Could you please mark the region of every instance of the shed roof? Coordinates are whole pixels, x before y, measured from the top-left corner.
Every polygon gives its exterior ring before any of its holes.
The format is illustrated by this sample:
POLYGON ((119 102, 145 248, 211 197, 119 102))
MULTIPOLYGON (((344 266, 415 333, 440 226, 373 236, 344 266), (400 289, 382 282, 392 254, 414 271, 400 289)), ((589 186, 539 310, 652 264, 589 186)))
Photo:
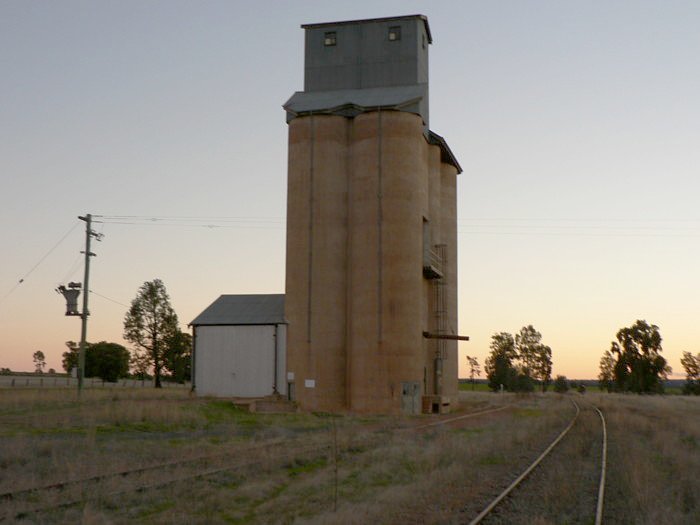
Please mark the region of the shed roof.
POLYGON ((254 295, 222 295, 217 299, 191 322, 189 326, 222 325, 254 325, 277 324, 286 324, 284 313, 284 294, 256 294, 254 295))

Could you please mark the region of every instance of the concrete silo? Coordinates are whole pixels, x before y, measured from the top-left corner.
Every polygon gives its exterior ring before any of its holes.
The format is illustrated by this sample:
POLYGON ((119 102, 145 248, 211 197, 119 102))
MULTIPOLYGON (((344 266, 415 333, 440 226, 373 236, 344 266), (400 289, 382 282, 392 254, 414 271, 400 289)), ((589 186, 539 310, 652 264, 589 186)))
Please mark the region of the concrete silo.
POLYGON ((457 394, 457 340, 444 338, 457 336, 457 276, 456 177, 462 170, 443 138, 428 129, 428 47, 432 40, 426 16, 410 16, 305 25, 305 68, 304 91, 295 93, 284 106, 289 126, 286 291, 286 315, 288 322, 287 373, 290 395, 306 409, 315 410, 391 413, 447 410, 457 394))

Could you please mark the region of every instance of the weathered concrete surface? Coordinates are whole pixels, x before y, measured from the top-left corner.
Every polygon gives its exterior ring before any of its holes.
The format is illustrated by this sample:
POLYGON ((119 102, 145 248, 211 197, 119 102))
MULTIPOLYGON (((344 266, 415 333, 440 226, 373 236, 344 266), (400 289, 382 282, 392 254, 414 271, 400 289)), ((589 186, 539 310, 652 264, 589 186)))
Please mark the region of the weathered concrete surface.
MULTIPOLYGON (((310 410, 348 410, 358 412, 393 413, 420 410, 420 396, 435 393, 434 372, 437 341, 423 339, 422 331, 436 331, 435 284, 423 277, 424 239, 424 220, 428 221, 431 246, 444 243, 447 256, 445 279, 447 326, 457 334, 456 275, 456 168, 440 162, 440 148, 428 144, 423 133, 423 121, 416 114, 394 111, 372 111, 350 118, 335 116, 304 116, 289 122, 289 140, 286 308, 288 322, 288 376, 301 407, 310 410), (418 404, 408 405, 402 395, 405 384, 416 384, 418 404)), ((456 341, 447 342, 441 394, 457 397, 457 362, 456 341)))

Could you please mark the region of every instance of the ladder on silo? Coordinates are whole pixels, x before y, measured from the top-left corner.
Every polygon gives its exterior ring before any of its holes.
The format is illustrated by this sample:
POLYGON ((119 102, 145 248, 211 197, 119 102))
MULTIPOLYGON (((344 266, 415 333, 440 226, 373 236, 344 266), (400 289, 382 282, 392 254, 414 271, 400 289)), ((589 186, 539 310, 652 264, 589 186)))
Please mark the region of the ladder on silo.
MULTIPOLYGON (((447 308, 446 287, 447 283, 445 277, 447 268, 446 257, 446 244, 440 244, 435 246, 435 252, 440 263, 440 269, 441 277, 437 278, 433 280, 433 316, 435 332, 438 336, 448 334, 447 308)), ((434 389, 436 395, 442 395, 442 370, 447 348, 447 340, 439 337, 436 340, 434 389)))

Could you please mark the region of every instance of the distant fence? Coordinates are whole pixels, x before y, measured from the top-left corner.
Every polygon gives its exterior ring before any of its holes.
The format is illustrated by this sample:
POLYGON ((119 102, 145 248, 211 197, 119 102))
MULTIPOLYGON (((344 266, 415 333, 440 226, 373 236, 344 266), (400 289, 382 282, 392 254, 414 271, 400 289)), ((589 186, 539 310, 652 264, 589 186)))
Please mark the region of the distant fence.
MULTIPOLYGON (((0 388, 56 388, 77 387, 78 382, 77 378, 61 376, 43 376, 38 374, 36 375, 0 375, 0 388)), ((151 379, 146 380, 130 379, 121 379, 116 382, 106 382, 99 378, 84 378, 84 387, 93 388, 119 388, 154 387, 154 381, 151 379)), ((182 384, 162 381, 163 388, 190 388, 192 384, 188 383, 182 384)))

